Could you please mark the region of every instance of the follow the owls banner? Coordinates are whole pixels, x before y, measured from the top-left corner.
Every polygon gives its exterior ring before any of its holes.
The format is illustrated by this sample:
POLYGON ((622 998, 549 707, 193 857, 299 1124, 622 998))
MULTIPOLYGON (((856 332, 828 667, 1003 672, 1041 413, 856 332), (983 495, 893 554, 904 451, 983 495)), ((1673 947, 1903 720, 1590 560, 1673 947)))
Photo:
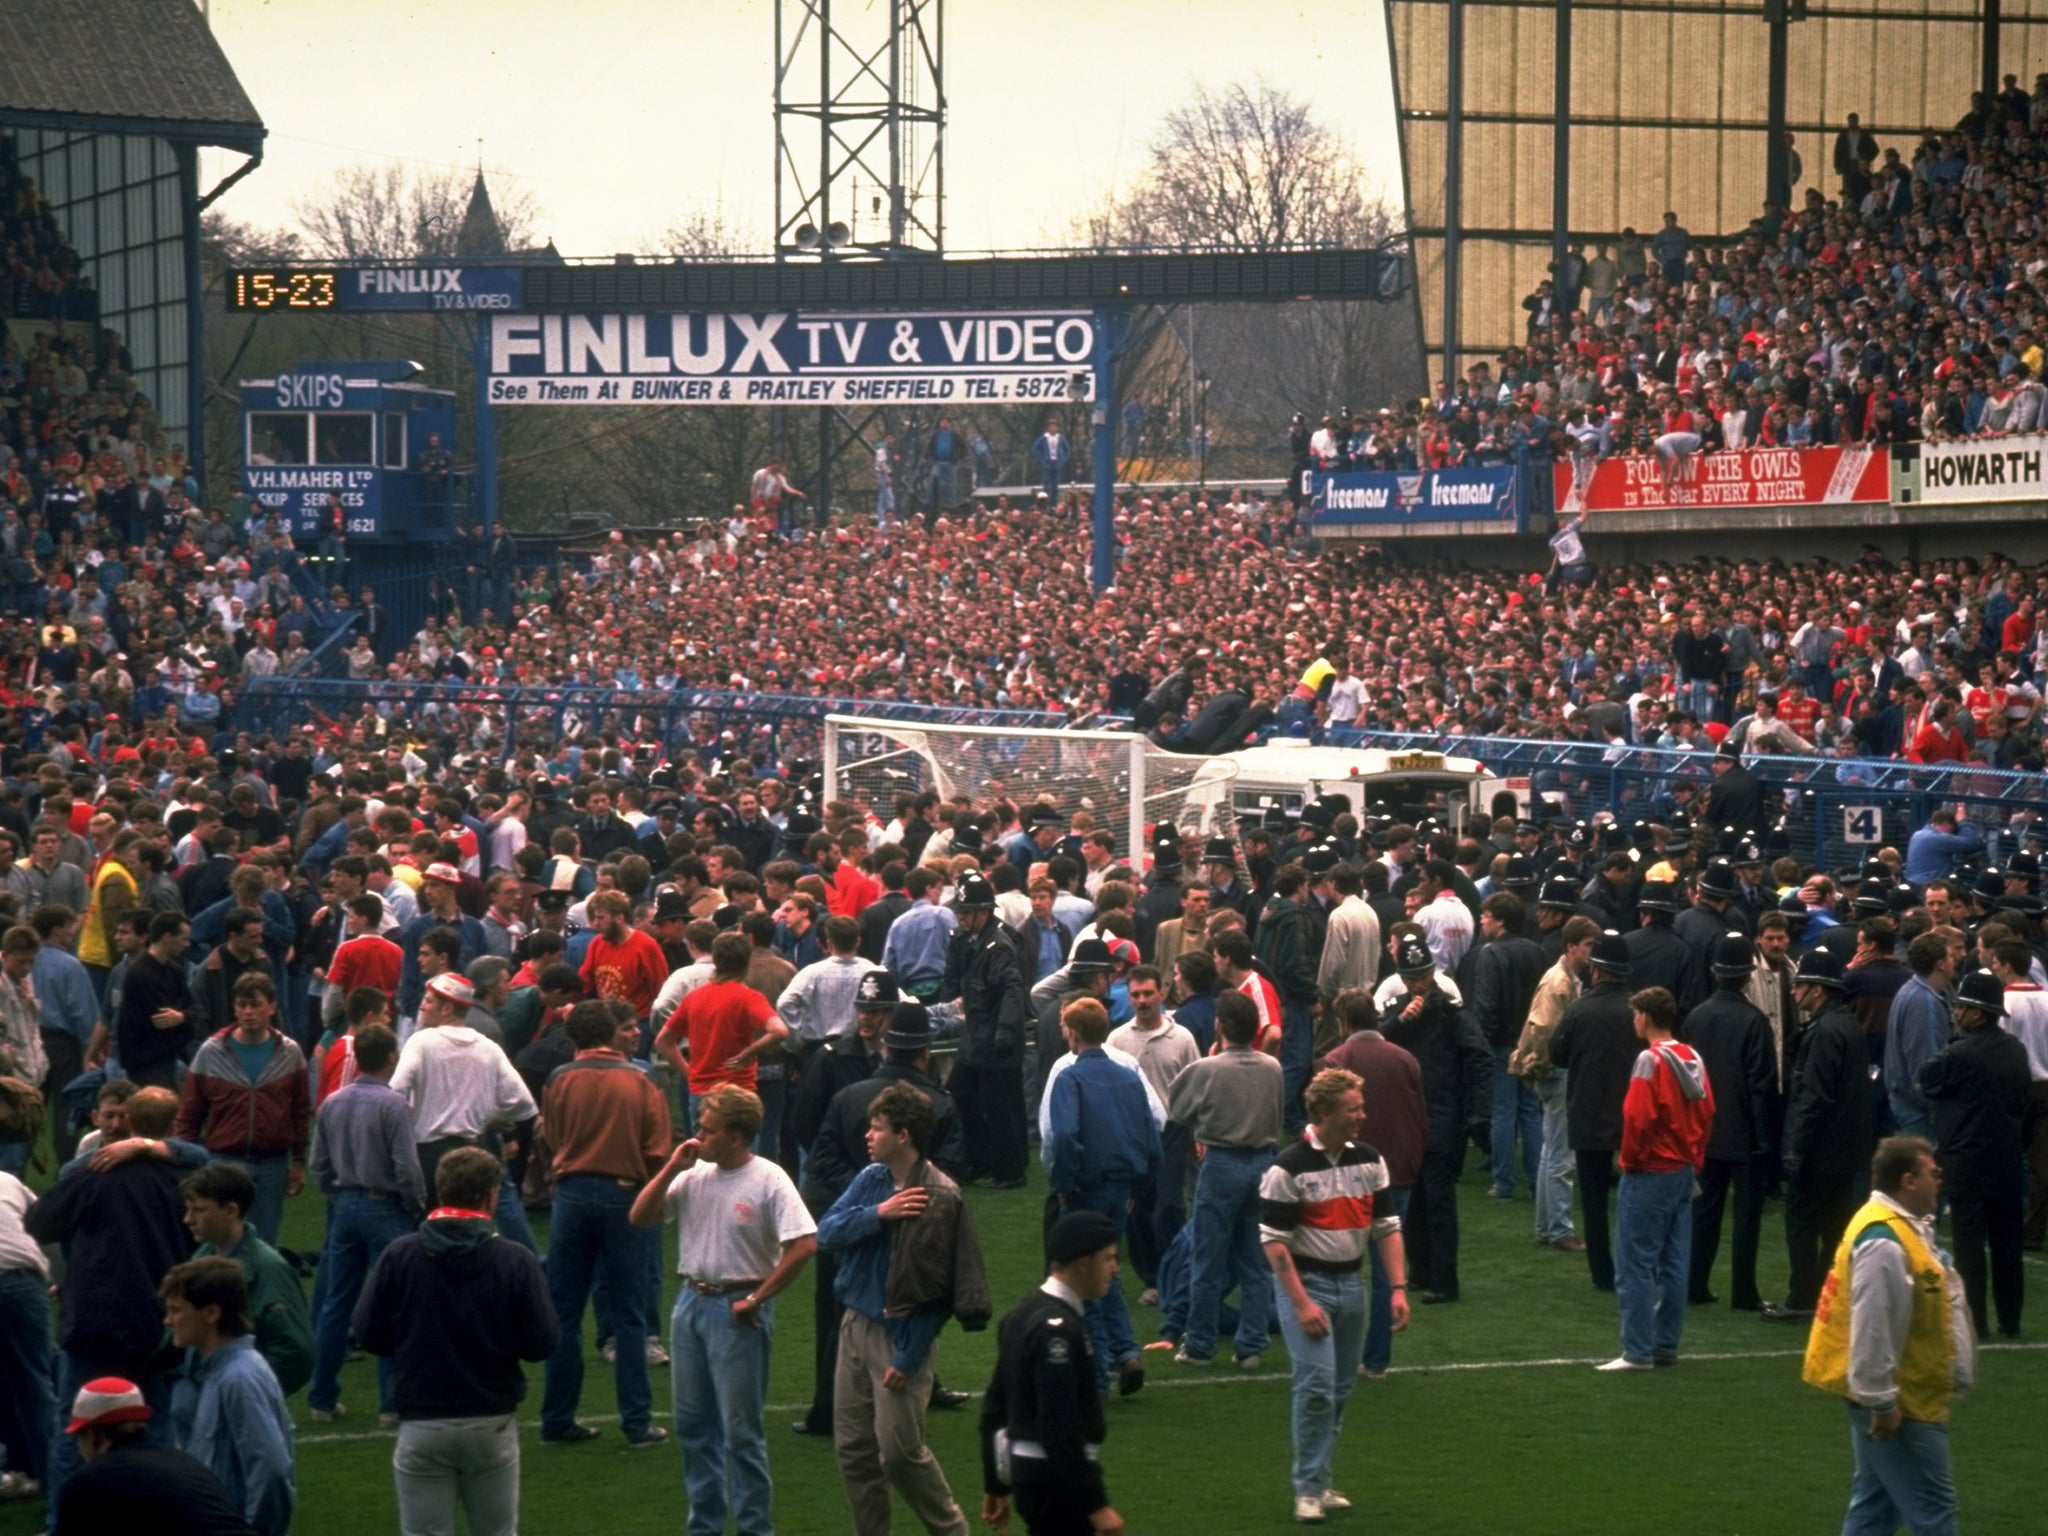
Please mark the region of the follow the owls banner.
POLYGON ((1060 404, 1091 399, 1096 323, 1086 312, 861 314, 639 313, 500 315, 491 317, 490 402, 496 405, 696 404, 700 405, 1060 404))

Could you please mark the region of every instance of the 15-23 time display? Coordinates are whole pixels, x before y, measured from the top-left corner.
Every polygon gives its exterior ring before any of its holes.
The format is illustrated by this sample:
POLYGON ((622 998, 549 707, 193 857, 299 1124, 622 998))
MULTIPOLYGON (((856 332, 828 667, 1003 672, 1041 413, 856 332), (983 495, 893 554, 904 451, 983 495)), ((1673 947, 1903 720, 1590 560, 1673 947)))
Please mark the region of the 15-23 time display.
POLYGON ((226 307, 231 310, 272 311, 334 310, 339 304, 340 273, 334 268, 251 268, 230 270, 227 275, 226 307))

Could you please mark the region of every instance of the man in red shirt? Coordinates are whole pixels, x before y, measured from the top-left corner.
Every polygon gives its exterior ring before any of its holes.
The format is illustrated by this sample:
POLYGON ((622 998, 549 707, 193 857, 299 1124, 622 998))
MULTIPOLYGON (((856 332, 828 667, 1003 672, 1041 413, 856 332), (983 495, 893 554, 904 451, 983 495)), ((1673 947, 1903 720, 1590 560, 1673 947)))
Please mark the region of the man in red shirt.
POLYGON ((1688 1294, 1691 1235, 1691 1196, 1696 1174, 1704 1162, 1714 1118, 1714 1101, 1705 1065, 1690 1047, 1673 1039, 1678 1009, 1670 991, 1652 986, 1630 997, 1635 1033, 1646 1045, 1634 1064, 1624 1100, 1616 1278, 1621 1317, 1622 1354, 1595 1369, 1618 1372, 1676 1365, 1688 1294))
POLYGON ((349 901, 345 910, 346 936, 325 971, 331 1005, 322 1009, 327 1022, 332 1023, 344 1011, 347 997, 356 987, 373 987, 393 997, 398 993, 403 954, 399 945, 381 934, 386 909, 378 896, 363 892, 349 901))
MULTIPOLYGON (((686 1079, 692 1100, 702 1097, 721 1084, 733 1084, 755 1092, 757 1085, 756 1057, 772 1043, 787 1038, 789 1030, 764 997, 745 982, 753 952, 752 941, 742 933, 721 934, 712 945, 713 980, 689 993, 654 1041, 656 1053, 686 1079), (688 1042, 687 1064, 678 1042, 688 1042)), ((683 1122, 695 1123, 693 1112, 683 1122)))
POLYGON ((587 995, 599 1000, 623 999, 631 1005, 640 1019, 646 1020, 670 969, 658 940, 630 926, 630 899, 618 890, 605 890, 590 896, 586 909, 595 933, 580 971, 587 995))

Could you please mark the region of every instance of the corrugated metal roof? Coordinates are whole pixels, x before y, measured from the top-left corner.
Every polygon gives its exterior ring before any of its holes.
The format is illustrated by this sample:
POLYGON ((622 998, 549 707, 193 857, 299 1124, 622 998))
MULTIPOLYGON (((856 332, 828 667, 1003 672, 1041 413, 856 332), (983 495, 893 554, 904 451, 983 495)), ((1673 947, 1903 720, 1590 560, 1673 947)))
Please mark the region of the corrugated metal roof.
POLYGON ((0 120, 39 121, 58 127, 65 118, 103 130, 122 120, 143 131, 254 151, 264 135, 260 116, 192 0, 0 0, 0 120))

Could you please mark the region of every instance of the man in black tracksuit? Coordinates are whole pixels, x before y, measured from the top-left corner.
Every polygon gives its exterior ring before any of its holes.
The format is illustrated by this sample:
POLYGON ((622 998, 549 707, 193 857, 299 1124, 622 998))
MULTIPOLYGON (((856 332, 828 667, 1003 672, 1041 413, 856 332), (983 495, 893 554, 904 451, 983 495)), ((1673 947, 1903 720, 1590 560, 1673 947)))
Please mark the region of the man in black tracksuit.
POLYGON ((1857 1209, 1874 1146, 1868 1048, 1862 1023, 1843 1000, 1843 968, 1838 958, 1821 950, 1803 955, 1794 978, 1794 998, 1814 1018, 1799 1040, 1788 1078, 1782 1158, 1790 1277, 1784 1302, 1765 1306, 1762 1317, 1775 1322, 1802 1323, 1810 1320, 1842 1232, 1857 1209))
POLYGON ((2019 1336, 2023 1298, 2024 1124, 2032 1079, 2025 1045, 1998 1025, 2005 1013, 2002 985, 1992 971, 1975 969, 1960 978, 1954 1008, 1957 1038, 1920 1067, 1916 1084, 1931 1103, 1945 1191, 1949 1201, 1955 1261, 1980 1339, 1988 1333, 1985 1250, 1989 1247, 1991 1296, 2001 1337, 2019 1336))
POLYGON ((1631 1074, 1643 1044, 1635 1032, 1628 947, 1620 934, 1610 929, 1594 940, 1590 958, 1592 986, 1567 1008, 1550 1043, 1552 1065, 1566 1072, 1567 1132, 1574 1152, 1582 1212, 1581 1228, 1594 1288, 1611 1292, 1615 1287, 1615 1266, 1608 1217, 1609 1200, 1618 1183, 1614 1160, 1621 1146, 1624 1102, 1631 1074))
POLYGON ((1684 1018, 1679 1037, 1701 1057, 1712 1089, 1715 1112, 1706 1161, 1698 1175, 1698 1194, 1693 1204, 1689 1299, 1695 1305, 1716 1301, 1709 1289, 1711 1272, 1718 1253, 1727 1194, 1732 1183, 1735 1199, 1731 1263, 1731 1306, 1736 1310, 1761 1311, 1756 1275, 1766 1172, 1764 1156, 1778 1116, 1775 1047, 1768 1020, 1744 995, 1756 964, 1750 939, 1734 932, 1721 938, 1711 959, 1716 990, 1684 1018))
POLYGON ((1682 903, 1676 887, 1667 881, 1645 881, 1637 901, 1641 925, 1626 933, 1631 985, 1637 989, 1661 987, 1671 992, 1682 1015, 1705 999, 1707 988, 1704 969, 1695 951, 1674 930, 1674 918, 1682 903))
POLYGON ((950 940, 940 998, 961 1000, 964 1023, 951 1083, 960 1111, 968 1152, 970 1177, 991 1179, 999 1188, 1021 1187, 1025 1179, 1028 1145, 1023 1089, 1023 1048, 1029 1001, 1018 956, 1006 925, 994 919, 995 891, 983 876, 969 875, 960 880, 955 906, 960 926, 950 940))
POLYGON ((998 1330, 998 1361, 985 1395, 979 1424, 984 1474, 983 1520, 999 1530, 1006 1525, 1012 1500, 1031 1536, 1090 1536, 1094 1531, 1119 1532, 1123 1527, 1107 1495, 1098 1455, 1106 1428, 1084 1308, 1118 1282, 1116 1223, 1098 1212, 1076 1211, 1060 1217, 1047 1237, 1048 1279, 1004 1316, 998 1330))
POLYGON ((1424 1288, 1414 1299, 1426 1304, 1454 1301, 1459 1297, 1456 1189, 1467 1134, 1484 1133, 1490 1122, 1492 1055, 1478 1026, 1437 982, 1433 958, 1420 938, 1402 939, 1394 958, 1405 991, 1391 999, 1382 1014, 1381 1033, 1417 1058, 1428 1114, 1424 1160, 1404 1220, 1410 1277, 1424 1288))

